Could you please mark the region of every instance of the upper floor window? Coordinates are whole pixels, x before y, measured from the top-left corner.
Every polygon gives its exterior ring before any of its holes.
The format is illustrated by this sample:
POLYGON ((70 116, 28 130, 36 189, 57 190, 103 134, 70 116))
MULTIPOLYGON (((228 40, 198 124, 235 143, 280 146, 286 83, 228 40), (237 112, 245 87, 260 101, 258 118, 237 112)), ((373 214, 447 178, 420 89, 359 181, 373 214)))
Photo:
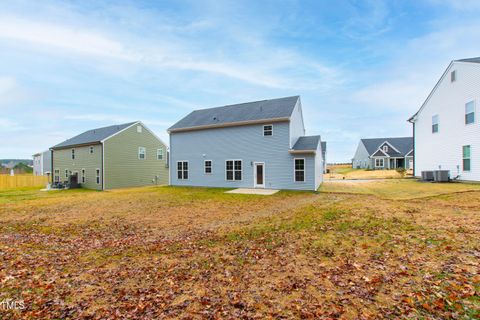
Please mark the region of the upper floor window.
POLYGON ((157 149, 157 160, 163 160, 163 148, 159 148, 161 149, 157 149))
POLYGON ((451 82, 455 82, 456 80, 456 70, 453 70, 450 74, 450 78, 451 82))
POLYGON ((227 160, 226 163, 226 180, 229 181, 241 181, 242 179, 242 161, 240 160, 227 160))
POLYGON ((434 115, 433 117, 432 115, 432 133, 437 133, 439 130, 439 117, 438 115, 434 115))
POLYGON ((74 160, 75 158, 75 149, 71 149, 71 159, 74 160))
POLYGON ((469 101, 471 102, 466 103, 465 108, 465 124, 469 124, 474 123, 475 119, 475 105, 474 101, 469 101))
POLYGON ((273 125, 264 125, 263 128, 263 135, 266 136, 272 136, 273 134, 273 125))
POLYGON ((137 127, 137 133, 142 133, 142 127, 143 126, 139 125, 137 127))
POLYGON ((211 174, 212 172, 212 161, 210 160, 205 160, 204 163, 204 173, 207 174, 211 174))
POLYGON ((138 159, 145 159, 146 157, 146 148, 144 147, 139 147, 138 150, 138 159))
POLYGON ((90 151, 89 149, 90 154, 93 154, 94 152, 94 147, 92 146, 90 146, 90 151))
POLYGON ((463 146, 463 171, 470 171, 471 169, 471 146, 469 145, 465 145, 467 146, 463 146))
POLYGON ((382 149, 384 152, 388 152, 388 146, 386 145, 384 145, 382 149))

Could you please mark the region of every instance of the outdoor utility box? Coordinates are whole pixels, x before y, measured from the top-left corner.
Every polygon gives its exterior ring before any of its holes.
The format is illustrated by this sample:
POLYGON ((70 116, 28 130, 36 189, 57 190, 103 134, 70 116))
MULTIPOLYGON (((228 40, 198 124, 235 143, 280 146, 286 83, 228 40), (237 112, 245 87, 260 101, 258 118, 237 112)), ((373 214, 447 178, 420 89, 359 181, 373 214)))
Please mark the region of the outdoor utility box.
POLYGON ((425 181, 433 181, 434 179, 434 172, 432 171, 423 171, 421 172, 422 180, 425 181))
POLYGON ((437 182, 448 182, 450 177, 449 170, 435 170, 434 173, 434 181, 437 182))

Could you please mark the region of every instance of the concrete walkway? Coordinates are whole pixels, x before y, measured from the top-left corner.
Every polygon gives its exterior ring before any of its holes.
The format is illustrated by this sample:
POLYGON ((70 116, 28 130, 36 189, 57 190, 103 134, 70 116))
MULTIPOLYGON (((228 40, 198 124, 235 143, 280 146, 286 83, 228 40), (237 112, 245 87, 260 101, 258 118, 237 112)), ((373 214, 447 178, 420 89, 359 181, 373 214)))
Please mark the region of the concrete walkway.
POLYGON ((246 194, 265 195, 272 195, 278 192, 280 190, 266 189, 260 189, 242 188, 232 190, 224 192, 226 193, 239 194, 246 194))

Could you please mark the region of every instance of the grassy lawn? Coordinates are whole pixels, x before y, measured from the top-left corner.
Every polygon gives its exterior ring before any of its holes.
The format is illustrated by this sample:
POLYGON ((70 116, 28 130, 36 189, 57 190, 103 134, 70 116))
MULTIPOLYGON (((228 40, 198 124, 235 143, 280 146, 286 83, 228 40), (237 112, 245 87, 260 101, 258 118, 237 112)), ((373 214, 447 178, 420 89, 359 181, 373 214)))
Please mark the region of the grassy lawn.
POLYGON ((21 311, 1 311, 0 318, 143 318, 327 318, 362 319, 395 318, 435 319, 451 318, 472 319, 480 317, 480 184, 430 184, 397 179, 355 184, 334 182, 324 183, 321 193, 281 192, 272 196, 225 194, 223 189, 159 187, 136 188, 102 192, 76 190, 45 193, 35 189, 0 191, 0 300, 17 299, 24 301, 26 309, 21 311))
POLYGON ((329 167, 330 173, 325 174, 324 177, 327 180, 352 179, 398 179, 403 177, 400 173, 395 170, 374 170, 356 169, 351 167, 351 165, 341 165, 337 166, 333 166, 329 167))

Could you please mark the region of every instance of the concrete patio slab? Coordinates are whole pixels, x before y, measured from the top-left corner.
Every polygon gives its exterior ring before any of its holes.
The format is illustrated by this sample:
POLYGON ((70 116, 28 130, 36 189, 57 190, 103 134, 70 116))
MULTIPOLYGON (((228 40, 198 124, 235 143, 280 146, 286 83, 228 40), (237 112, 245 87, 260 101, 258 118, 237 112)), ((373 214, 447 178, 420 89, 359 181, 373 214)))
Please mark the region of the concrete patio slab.
POLYGON ((237 188, 239 189, 229 190, 231 191, 226 191, 226 193, 239 194, 246 194, 265 195, 272 195, 278 192, 280 190, 268 189, 262 189, 244 188, 237 188))

